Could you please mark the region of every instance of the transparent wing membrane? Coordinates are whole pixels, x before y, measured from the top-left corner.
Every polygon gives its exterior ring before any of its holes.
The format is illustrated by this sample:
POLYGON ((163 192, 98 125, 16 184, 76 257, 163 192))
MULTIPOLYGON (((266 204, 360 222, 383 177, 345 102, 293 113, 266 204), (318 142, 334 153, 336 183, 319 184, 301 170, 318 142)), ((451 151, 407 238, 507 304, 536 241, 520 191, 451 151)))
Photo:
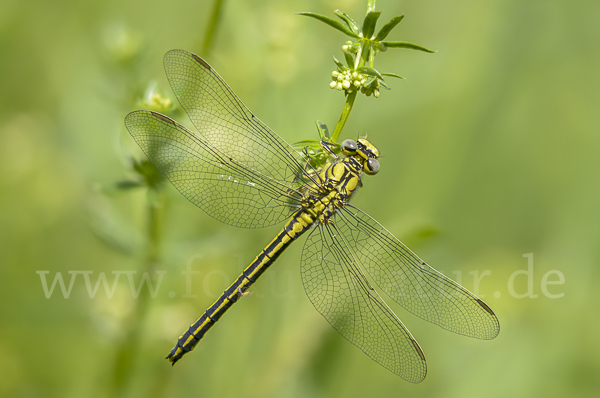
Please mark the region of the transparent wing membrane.
POLYGON ((375 361, 395 374, 410 382, 417 383, 423 380, 426 374, 426 362, 422 351, 408 330, 383 301, 376 291, 370 287, 353 255, 352 250, 340 236, 334 224, 320 225, 312 231, 305 244, 302 256, 301 274, 306 293, 314 306, 340 334, 359 348, 375 361))
POLYGON ((214 69, 198 56, 183 50, 171 50, 164 56, 164 67, 171 86, 177 98, 201 136, 215 148, 251 168, 275 180, 290 183, 301 180, 308 160, 299 153, 261 121, 246 107, 214 69))
POLYGON ((499 322, 492 310, 479 298, 458 284, 437 271, 424 262, 373 218, 349 204, 336 215, 335 222, 340 233, 348 243, 357 257, 358 262, 373 279, 378 287, 395 301, 412 313, 447 330, 471 337, 482 339, 493 339, 499 334, 499 322))
POLYGON ((272 179, 220 152, 190 131, 166 116, 151 111, 135 111, 127 116, 125 122, 129 132, 148 157, 156 166, 186 198, 212 216, 225 223, 239 227, 254 228, 269 226, 287 220, 299 205, 298 196, 291 186, 272 179))

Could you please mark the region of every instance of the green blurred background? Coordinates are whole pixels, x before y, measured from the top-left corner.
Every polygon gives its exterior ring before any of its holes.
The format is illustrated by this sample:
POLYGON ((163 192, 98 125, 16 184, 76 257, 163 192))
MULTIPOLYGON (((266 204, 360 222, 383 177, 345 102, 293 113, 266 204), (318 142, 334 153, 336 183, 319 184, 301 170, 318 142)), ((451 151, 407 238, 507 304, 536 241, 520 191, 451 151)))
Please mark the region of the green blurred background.
MULTIPOLYGON (((144 108, 143 94, 150 86, 174 100, 162 69, 163 53, 180 47, 200 54, 213 1, 1 1, 0 8, 0 395, 30 397, 180 396, 229 397, 353 397, 366 396, 527 397, 598 396, 600 389, 599 299, 600 171, 599 1, 534 0, 378 1, 382 23, 403 12, 407 17, 388 39, 413 41, 439 51, 435 54, 393 49, 377 57, 377 68, 407 77, 408 81, 394 80, 379 99, 359 97, 342 136, 354 138, 365 132, 382 153, 380 174, 366 181, 353 203, 371 214, 433 266, 479 293, 499 316, 502 333, 494 340, 485 342, 454 335, 392 306, 423 347, 430 367, 426 380, 418 385, 407 383, 376 364, 336 333, 305 298, 298 269, 303 242, 293 245, 253 288, 255 294, 231 310, 189 356, 172 368, 163 358, 183 332, 278 231, 278 227, 251 231, 220 224, 166 186, 160 199, 161 262, 149 271, 165 273, 155 298, 133 300, 126 273, 121 276, 111 299, 102 288, 90 299, 81 273, 75 277, 70 297, 64 299, 59 287, 46 299, 38 271, 47 271, 48 285, 59 271, 68 287, 72 271, 91 271, 92 286, 103 271, 112 285, 115 271, 130 271, 136 285, 147 268, 145 238, 149 196, 143 188, 112 193, 114 182, 135 179, 128 156, 142 157, 124 129, 123 117, 132 110, 144 108), (532 298, 509 294, 510 275, 528 267, 527 253, 533 253, 532 298), (564 274, 564 284, 548 285, 548 293, 565 295, 552 299, 542 291, 542 277, 552 269, 564 274), (186 297, 185 265, 193 265, 191 291, 197 298, 186 297), (476 289, 471 272, 488 273, 476 289)), ((360 20, 365 12, 365 0, 307 1, 225 0, 212 53, 207 58, 254 113, 289 142, 316 138, 315 119, 334 127, 343 105, 343 95, 328 88, 333 54, 340 58, 345 36, 314 20, 294 15, 293 11, 312 11, 332 16, 337 7, 360 20)), ((514 278, 515 293, 524 294, 529 287, 525 274, 514 278)))

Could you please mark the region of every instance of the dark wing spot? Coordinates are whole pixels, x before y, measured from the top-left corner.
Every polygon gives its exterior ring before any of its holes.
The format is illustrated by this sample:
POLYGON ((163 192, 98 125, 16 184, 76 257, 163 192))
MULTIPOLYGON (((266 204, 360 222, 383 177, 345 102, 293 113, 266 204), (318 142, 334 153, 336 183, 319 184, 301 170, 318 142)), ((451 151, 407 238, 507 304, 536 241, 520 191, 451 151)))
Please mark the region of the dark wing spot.
POLYGON ((420 357, 421 357, 422 361, 426 362, 426 360, 423 352, 421 348, 415 339, 411 339, 411 341, 416 350, 420 357))
POLYGON ((173 125, 176 125, 175 121, 174 121, 168 117, 159 113, 151 111, 151 114, 155 117, 165 122, 169 123, 173 125))
POLYGON ((211 70, 211 66, 205 61, 201 58, 195 54, 192 53, 191 56, 199 63, 206 68, 206 69, 211 70))
POLYGON ((489 306, 480 299, 478 299, 476 300, 479 305, 491 315, 493 316, 495 315, 494 313, 489 306))

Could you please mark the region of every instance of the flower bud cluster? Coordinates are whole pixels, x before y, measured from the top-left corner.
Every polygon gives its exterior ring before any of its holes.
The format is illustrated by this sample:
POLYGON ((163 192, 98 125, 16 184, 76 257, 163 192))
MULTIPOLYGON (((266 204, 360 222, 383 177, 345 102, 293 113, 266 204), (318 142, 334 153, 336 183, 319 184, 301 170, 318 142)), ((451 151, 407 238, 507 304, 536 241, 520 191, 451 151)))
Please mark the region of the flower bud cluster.
POLYGON ((332 72, 332 80, 329 85, 331 89, 336 89, 340 91, 345 90, 347 94, 351 94, 354 90, 359 90, 364 94, 368 96, 372 94, 377 98, 378 98, 380 94, 379 90, 380 86, 378 79, 369 79, 369 76, 350 69, 346 69, 342 71, 337 70, 332 72), (366 83, 370 80, 374 80, 368 83, 366 83))
POLYGON ((351 70, 347 69, 343 71, 332 71, 332 81, 329 85, 331 89, 344 90, 349 94, 356 90, 360 89, 367 81, 367 76, 351 70))
POLYGON ((344 45, 342 47, 342 51, 351 53, 356 54, 358 53, 358 48, 359 50, 360 45, 358 42, 348 41, 346 41, 344 45))

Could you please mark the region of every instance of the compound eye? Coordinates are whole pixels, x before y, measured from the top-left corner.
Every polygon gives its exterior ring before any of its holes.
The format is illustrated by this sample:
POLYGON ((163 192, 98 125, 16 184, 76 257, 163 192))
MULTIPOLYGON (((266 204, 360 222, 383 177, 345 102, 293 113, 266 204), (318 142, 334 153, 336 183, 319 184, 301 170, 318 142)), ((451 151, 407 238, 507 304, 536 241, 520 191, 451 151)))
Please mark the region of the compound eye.
POLYGON ((348 140, 343 141, 341 146, 342 152, 346 155, 354 155, 358 149, 358 146, 356 142, 350 139, 346 139, 348 140))
POLYGON ((380 169, 380 165, 377 159, 369 158, 366 163, 366 165, 365 172, 370 175, 374 175, 378 173, 380 169))

